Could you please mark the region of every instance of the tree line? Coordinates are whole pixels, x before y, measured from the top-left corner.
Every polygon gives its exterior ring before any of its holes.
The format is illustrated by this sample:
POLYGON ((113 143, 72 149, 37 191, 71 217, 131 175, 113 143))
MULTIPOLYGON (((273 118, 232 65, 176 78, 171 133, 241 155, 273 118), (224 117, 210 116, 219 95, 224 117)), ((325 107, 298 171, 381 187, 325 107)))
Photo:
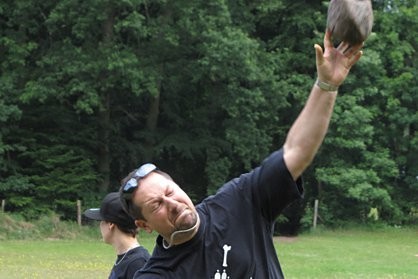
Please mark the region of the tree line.
MULTIPOLYGON (((6 210, 32 218, 53 211, 68 220, 75 215, 75 200, 81 199, 86 206, 97 206, 104 194, 118 189, 121 179, 143 162, 153 162, 161 169, 171 174, 176 182, 197 202, 218 189, 224 182, 258 165, 265 156, 282 145, 286 134, 302 107, 316 77, 314 43, 322 43, 328 1, 260 0, 211 1, 159 0, 93 0, 89 1, 17 0, 0 2, 0 199, 7 199, 6 210)), ((303 218, 311 216, 313 200, 319 199, 321 220, 327 224, 367 221, 369 212, 378 212, 380 221, 392 224, 416 223, 418 188, 418 112, 418 6, 416 0, 373 0, 374 20, 373 33, 365 43, 364 54, 340 89, 334 113, 326 139, 311 167, 304 173, 305 199, 286 212, 284 222, 303 223, 303 218)))

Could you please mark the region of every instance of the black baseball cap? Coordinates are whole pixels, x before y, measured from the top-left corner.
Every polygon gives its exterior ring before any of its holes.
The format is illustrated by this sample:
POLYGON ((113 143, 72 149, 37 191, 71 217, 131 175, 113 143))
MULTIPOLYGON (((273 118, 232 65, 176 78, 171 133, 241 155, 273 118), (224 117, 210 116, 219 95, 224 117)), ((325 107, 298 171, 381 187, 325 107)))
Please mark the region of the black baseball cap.
POLYGON ((112 192, 107 194, 103 200, 100 208, 94 208, 88 209, 82 214, 90 219, 100 221, 105 221, 114 223, 123 228, 130 229, 135 229, 136 227, 135 223, 133 218, 132 218, 123 210, 122 205, 120 200, 120 196, 118 192, 112 192))

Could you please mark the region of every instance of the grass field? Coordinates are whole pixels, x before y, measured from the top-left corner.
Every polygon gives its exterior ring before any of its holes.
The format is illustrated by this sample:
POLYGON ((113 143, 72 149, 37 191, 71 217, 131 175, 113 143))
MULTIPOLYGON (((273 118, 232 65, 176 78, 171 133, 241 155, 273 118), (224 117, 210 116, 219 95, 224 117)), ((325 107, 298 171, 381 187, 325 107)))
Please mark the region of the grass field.
MULTIPOLYGON (((317 231, 313 233, 304 234, 295 238, 276 238, 276 248, 286 278, 339 278, 418 278, 418 232, 413 229, 394 229, 379 230, 358 230, 317 231)), ((0 240, 0 278, 5 279, 64 278, 107 278, 110 269, 115 259, 113 248, 101 242, 98 231, 98 239, 86 240, 0 240)), ((154 235, 140 234, 140 243, 151 251, 154 244, 154 235)))
POLYGON ((353 278, 405 278, 418 279, 418 231, 411 229, 386 229, 384 230, 352 230, 324 231, 303 235, 294 239, 280 239, 276 244, 276 249, 284 272, 287 278, 333 278, 338 279, 353 278))

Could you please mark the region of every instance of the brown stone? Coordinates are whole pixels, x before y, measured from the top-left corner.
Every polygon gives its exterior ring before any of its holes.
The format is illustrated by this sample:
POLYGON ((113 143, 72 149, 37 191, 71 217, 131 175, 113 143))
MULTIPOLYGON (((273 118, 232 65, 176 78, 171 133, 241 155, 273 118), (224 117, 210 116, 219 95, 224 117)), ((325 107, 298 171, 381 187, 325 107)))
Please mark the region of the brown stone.
POLYGON ((358 44, 365 41, 371 32, 373 23, 373 13, 371 0, 331 0, 328 10, 327 19, 327 27, 332 33, 333 40, 334 39, 347 42, 352 45, 358 44))

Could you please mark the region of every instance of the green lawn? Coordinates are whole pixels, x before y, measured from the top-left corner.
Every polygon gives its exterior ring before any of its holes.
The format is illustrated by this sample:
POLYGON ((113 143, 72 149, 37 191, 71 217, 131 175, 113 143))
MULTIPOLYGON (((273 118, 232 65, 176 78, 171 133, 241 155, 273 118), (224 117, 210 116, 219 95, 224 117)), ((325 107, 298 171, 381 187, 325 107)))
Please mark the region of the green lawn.
MULTIPOLYGON (((111 268, 116 258, 113 247, 102 242, 98 228, 97 231, 97 239, 86 240, 86 236, 81 240, 58 240, 54 239, 44 240, 0 240, 0 279, 33 279, 37 278, 42 279, 85 279, 108 278, 111 268)), ((155 235, 151 235, 141 232, 139 238, 142 245, 152 252, 155 240, 155 235)))
POLYGON ((286 278, 334 278, 338 279, 351 278, 418 278, 418 231, 411 229, 394 229, 377 231, 357 230, 323 231, 300 236, 295 239, 279 239, 276 243, 276 249, 286 278))
MULTIPOLYGON (((295 238, 278 238, 276 244, 277 252, 287 279, 300 278, 394 278, 418 278, 418 231, 411 229, 386 229, 380 231, 354 230, 322 231, 302 235, 295 238)), ((0 278, 10 278, 29 279, 40 278, 44 279, 55 278, 107 278, 110 269, 115 259, 113 248, 101 242, 99 237, 95 240, 0 240, 0 278)), ((141 233, 140 238, 141 244, 151 251, 154 244, 154 237, 141 233)))

